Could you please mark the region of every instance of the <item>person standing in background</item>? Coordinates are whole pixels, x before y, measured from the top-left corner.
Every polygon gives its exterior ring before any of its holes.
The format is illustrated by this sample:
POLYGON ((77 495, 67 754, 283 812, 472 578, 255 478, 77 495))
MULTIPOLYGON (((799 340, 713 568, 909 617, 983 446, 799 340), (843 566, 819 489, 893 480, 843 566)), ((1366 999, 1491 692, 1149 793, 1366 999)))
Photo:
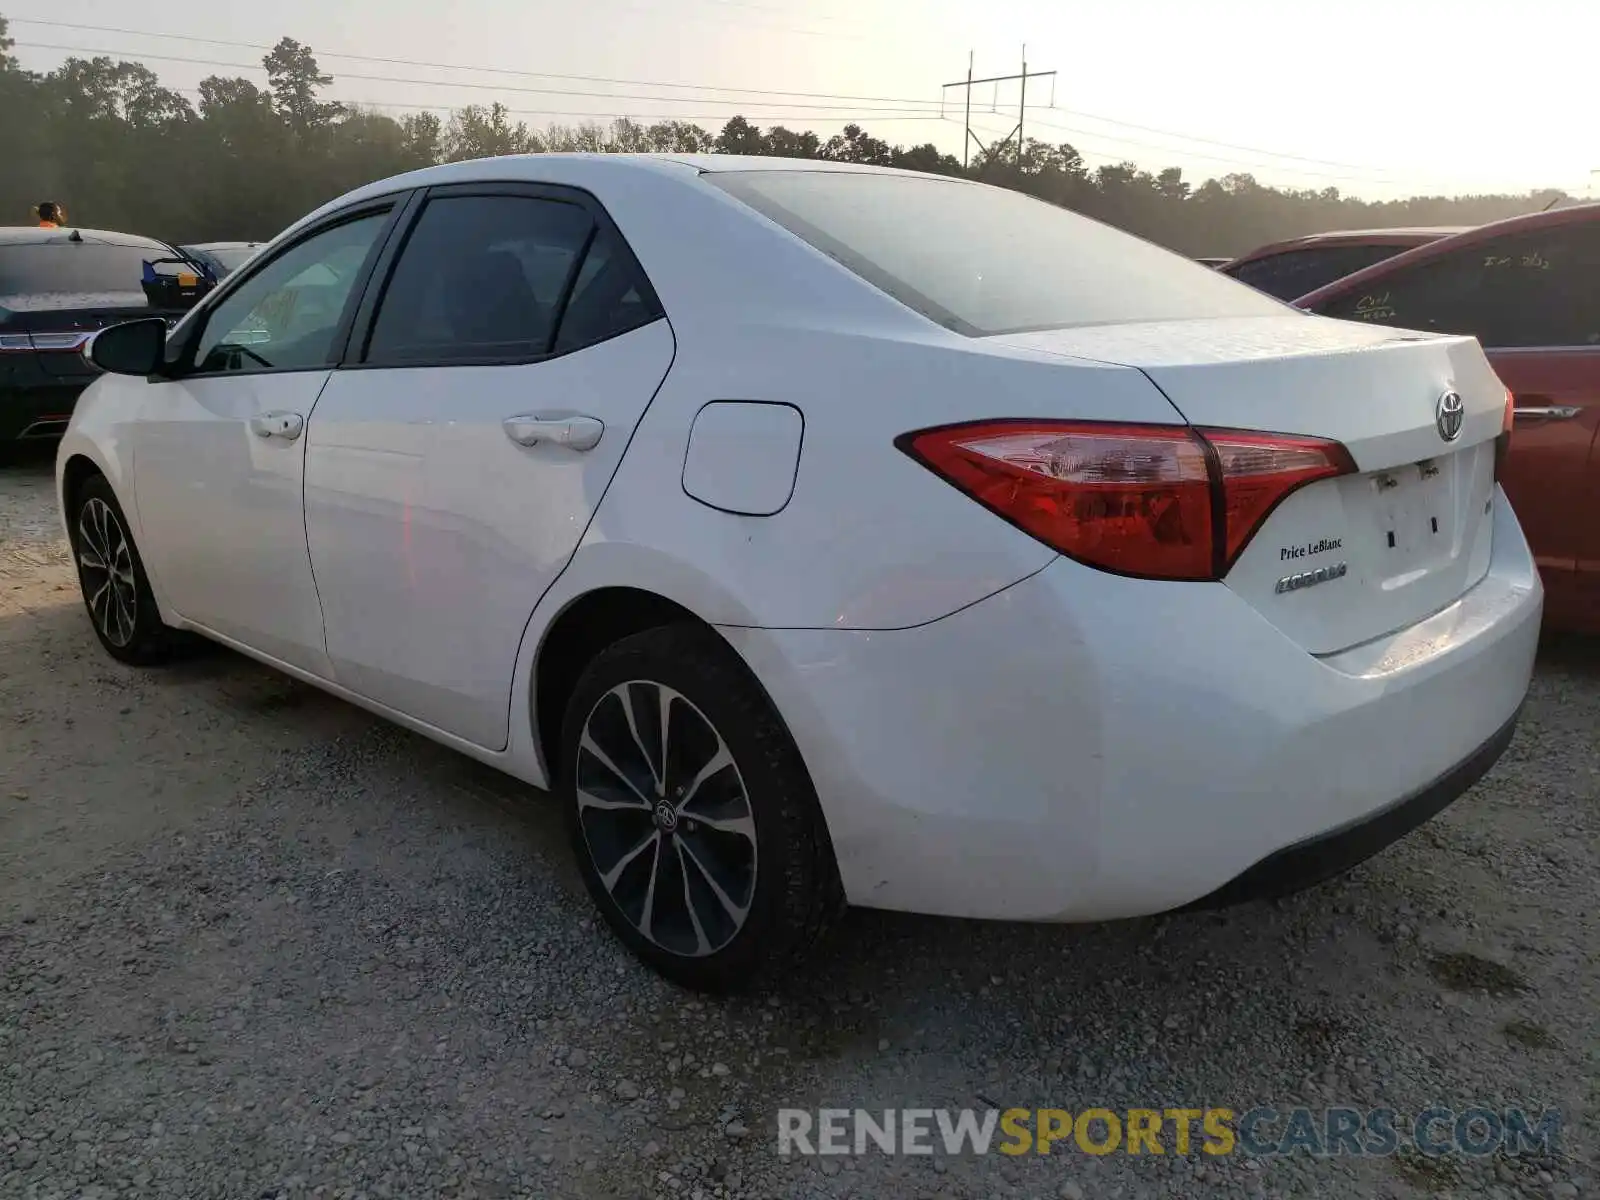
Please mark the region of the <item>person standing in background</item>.
POLYGON ((66 217, 64 210, 60 205, 54 202, 40 202, 34 210, 40 228, 58 228, 65 223, 66 217))

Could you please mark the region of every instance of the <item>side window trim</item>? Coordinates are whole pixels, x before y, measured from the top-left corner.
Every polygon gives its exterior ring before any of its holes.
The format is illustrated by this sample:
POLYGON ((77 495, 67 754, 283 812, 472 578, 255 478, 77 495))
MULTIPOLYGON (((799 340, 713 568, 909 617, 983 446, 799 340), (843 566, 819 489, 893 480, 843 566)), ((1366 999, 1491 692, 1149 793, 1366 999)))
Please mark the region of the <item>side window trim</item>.
POLYGON ((385 250, 368 281, 337 367, 346 370, 401 370, 419 368, 482 365, 525 365, 559 358, 598 343, 592 341, 558 352, 554 351, 576 283, 588 254, 602 232, 608 235, 630 263, 642 288, 642 299, 655 316, 635 329, 668 318, 651 281, 627 240, 597 197, 585 189, 570 185, 530 181, 484 181, 430 186, 415 193, 406 207, 404 218, 388 237, 385 250), (455 359, 440 362, 368 363, 366 359, 381 303, 393 280, 398 261, 430 200, 482 196, 511 196, 573 204, 585 209, 594 224, 580 254, 575 258, 563 288, 545 353, 515 358, 455 359))
POLYGON ((345 353, 359 302, 370 286, 375 266, 392 240, 400 217, 415 204, 416 192, 403 191, 370 198, 331 213, 273 251, 272 255, 250 263, 248 272, 236 272, 209 296, 195 325, 187 330, 171 375, 175 379, 195 379, 303 372, 305 367, 256 367, 224 372, 195 370, 193 355, 216 309, 236 292, 247 285, 284 256, 306 242, 344 224, 387 212, 387 218, 374 243, 377 253, 370 252, 356 279, 335 330, 329 362, 316 370, 336 367, 345 353))

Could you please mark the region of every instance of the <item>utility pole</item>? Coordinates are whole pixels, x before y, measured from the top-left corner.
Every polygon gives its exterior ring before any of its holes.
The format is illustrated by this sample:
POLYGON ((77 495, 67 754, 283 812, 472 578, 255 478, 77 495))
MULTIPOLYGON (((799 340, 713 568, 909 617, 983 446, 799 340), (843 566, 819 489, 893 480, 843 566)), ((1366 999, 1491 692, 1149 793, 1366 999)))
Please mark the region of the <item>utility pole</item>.
POLYGON ((966 132, 964 137, 963 154, 963 171, 968 170, 968 158, 970 146, 970 135, 971 95, 975 52, 969 50, 969 65, 966 78, 965 93, 965 119, 964 124, 966 132))
POLYGON ((969 51, 969 68, 965 79, 943 85, 943 89, 958 87, 965 89, 965 125, 963 145, 963 170, 968 169, 970 147, 975 141, 985 156, 985 166, 1001 147, 1016 137, 1019 161, 1024 144, 1022 138, 1025 117, 1027 81, 1031 79, 1054 78, 1057 72, 1053 70, 1030 72, 1027 65, 1026 48, 1024 44, 1021 73, 1017 74, 980 78, 973 78, 973 55, 969 51), (1020 80, 1021 92, 1018 123, 1002 142, 988 148, 971 128, 971 96, 973 86, 983 84, 996 84, 1020 80))
POLYGON ((1021 156, 1024 145, 1023 134, 1023 123, 1025 115, 1027 81, 1028 75, 1026 53, 1026 45, 1023 43, 1021 59, 1021 75, 1019 109, 1019 118, 1016 131, 1019 161, 1020 167, 1021 156))

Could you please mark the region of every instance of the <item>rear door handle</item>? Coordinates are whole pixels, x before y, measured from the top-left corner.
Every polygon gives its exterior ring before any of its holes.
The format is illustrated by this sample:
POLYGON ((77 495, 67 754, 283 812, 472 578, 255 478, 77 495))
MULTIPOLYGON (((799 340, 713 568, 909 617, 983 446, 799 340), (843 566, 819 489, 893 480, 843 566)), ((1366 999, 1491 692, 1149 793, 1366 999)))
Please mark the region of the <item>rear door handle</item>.
POLYGON ((296 441, 301 435, 304 428, 304 419, 301 414, 285 411, 270 411, 250 417, 250 429, 258 436, 264 438, 280 438, 287 441, 296 441))
POLYGON ((601 439, 604 429, 603 422, 594 417, 571 413, 534 413, 506 418, 503 424, 507 436, 518 445, 529 447, 546 444, 563 446, 574 451, 587 451, 593 449, 601 439))
POLYGON ((1583 411, 1579 406, 1550 405, 1552 406, 1539 406, 1517 407, 1513 410, 1516 419, 1527 418, 1542 420, 1563 420, 1575 418, 1583 411))

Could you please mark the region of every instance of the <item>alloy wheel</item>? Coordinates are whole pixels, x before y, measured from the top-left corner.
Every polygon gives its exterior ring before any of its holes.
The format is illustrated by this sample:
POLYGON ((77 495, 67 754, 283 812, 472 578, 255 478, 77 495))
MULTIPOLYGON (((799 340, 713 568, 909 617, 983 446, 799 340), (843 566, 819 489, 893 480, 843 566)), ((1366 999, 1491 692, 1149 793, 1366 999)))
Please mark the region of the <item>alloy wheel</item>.
POLYGON ((119 648, 128 646, 135 634, 138 597, 130 542, 116 514, 103 500, 97 497, 87 500, 80 512, 77 553, 81 585, 93 622, 109 643, 119 648))
POLYGON ((577 814, 591 861, 604 889, 633 928, 659 948, 685 957, 705 957, 727 946, 745 925, 755 893, 758 850, 752 809, 744 781, 721 735, 701 710, 679 692, 656 682, 633 680, 608 690, 585 719, 578 750, 576 774, 577 814))

